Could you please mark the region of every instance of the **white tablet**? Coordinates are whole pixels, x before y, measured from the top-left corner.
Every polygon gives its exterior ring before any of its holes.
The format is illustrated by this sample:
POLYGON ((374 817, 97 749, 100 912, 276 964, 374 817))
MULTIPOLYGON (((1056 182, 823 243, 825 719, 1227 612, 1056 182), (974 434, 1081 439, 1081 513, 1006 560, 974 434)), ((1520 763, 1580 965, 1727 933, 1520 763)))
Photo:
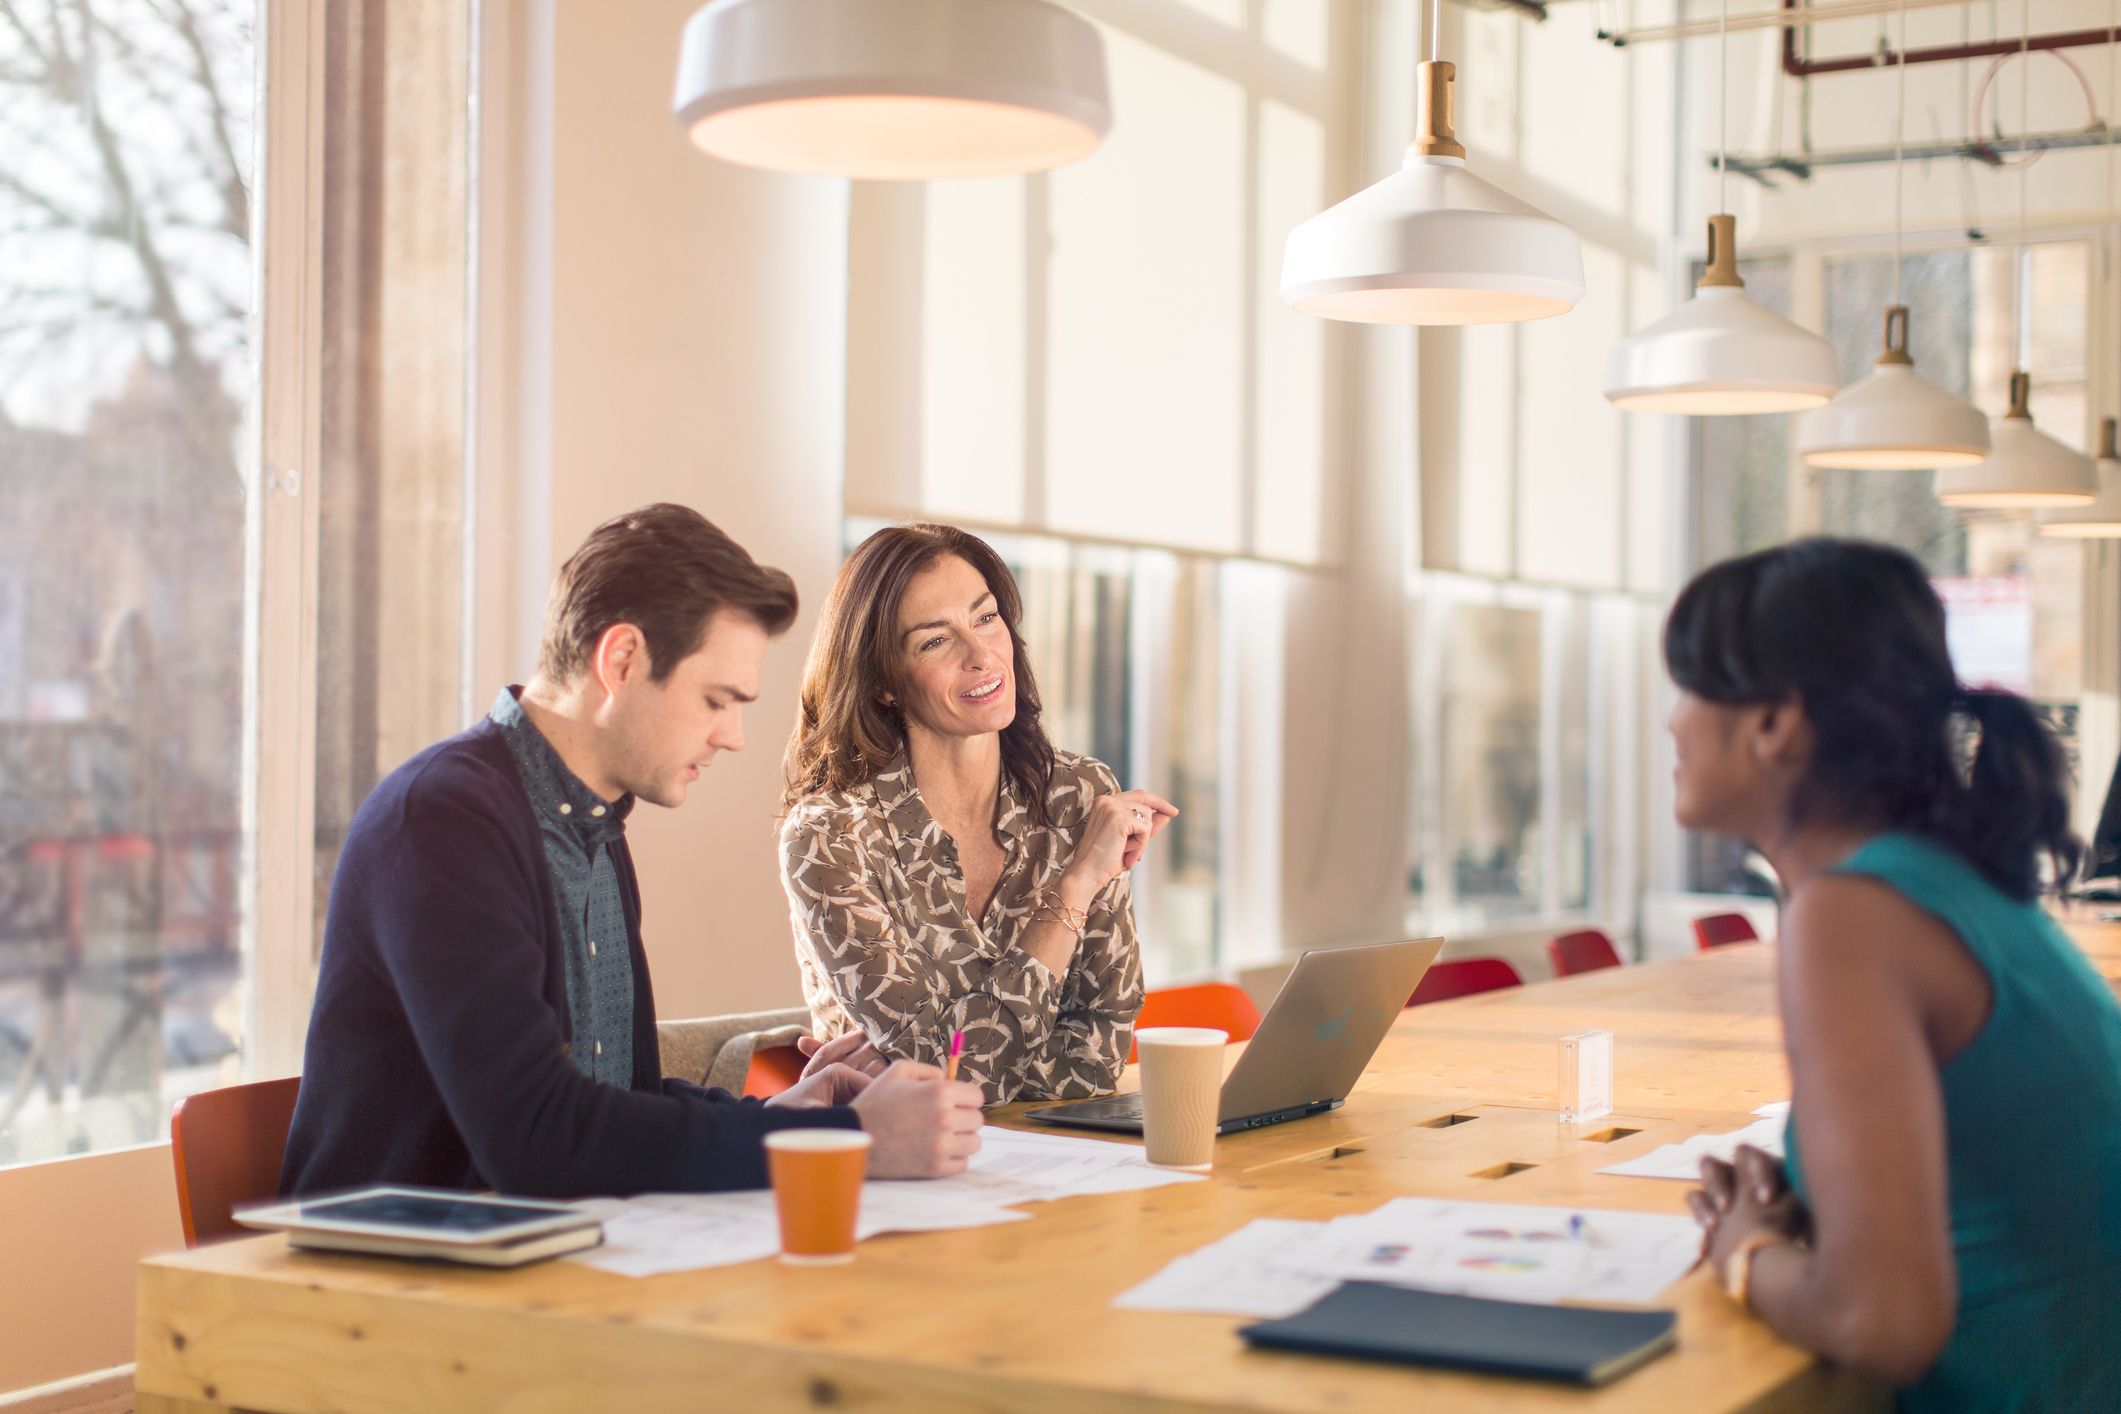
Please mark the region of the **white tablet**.
POLYGON ((450 1190, 395 1186, 376 1186, 338 1194, 252 1208, 234 1213, 235 1221, 254 1228, 286 1231, 295 1245, 417 1256, 433 1256, 502 1266, 597 1244, 602 1239, 599 1219, 559 1203, 483 1196, 450 1190))

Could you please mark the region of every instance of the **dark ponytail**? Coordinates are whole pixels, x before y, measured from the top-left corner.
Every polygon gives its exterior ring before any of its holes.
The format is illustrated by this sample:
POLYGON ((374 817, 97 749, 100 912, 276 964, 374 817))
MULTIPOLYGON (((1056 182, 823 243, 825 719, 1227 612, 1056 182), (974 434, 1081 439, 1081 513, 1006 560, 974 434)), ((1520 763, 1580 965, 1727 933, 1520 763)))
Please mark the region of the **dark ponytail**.
POLYGON ((1918 562, 1899 549, 1862 541, 1813 538, 1730 559, 1703 572, 1680 595, 1666 624, 1667 667, 1679 688, 1711 702, 1733 706, 1800 698, 1815 736, 1814 758, 1793 806, 1799 816, 1857 820, 1924 833, 1955 850, 2002 891, 2028 901, 2041 892, 2045 864, 2056 887, 2072 878, 2084 851, 2068 827, 2068 779, 2060 746, 2026 701, 2010 692, 1959 689, 1946 643, 1943 606, 1918 562))
POLYGON ((2054 735, 2022 696, 2001 690, 1967 690, 1956 703, 1977 732, 1967 785, 1951 793, 1937 832, 1979 866, 2001 889, 2026 900, 2041 892, 2040 856, 2046 855, 2052 864, 2054 885, 2059 888, 2075 877, 2084 856, 2083 845, 2070 829, 2066 759, 2054 735))

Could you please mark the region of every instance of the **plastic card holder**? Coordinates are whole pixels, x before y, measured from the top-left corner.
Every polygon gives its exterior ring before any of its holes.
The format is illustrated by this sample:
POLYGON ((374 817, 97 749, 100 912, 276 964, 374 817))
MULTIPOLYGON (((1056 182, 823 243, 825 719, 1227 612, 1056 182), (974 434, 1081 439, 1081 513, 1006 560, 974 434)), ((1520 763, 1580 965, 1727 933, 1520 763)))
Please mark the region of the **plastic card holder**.
POLYGON ((1613 1036, 1610 1030, 1598 1029, 1563 1037, 1559 1042, 1559 1072, 1558 1097, 1559 1122, 1573 1124, 1609 1115, 1613 1108, 1613 1036))

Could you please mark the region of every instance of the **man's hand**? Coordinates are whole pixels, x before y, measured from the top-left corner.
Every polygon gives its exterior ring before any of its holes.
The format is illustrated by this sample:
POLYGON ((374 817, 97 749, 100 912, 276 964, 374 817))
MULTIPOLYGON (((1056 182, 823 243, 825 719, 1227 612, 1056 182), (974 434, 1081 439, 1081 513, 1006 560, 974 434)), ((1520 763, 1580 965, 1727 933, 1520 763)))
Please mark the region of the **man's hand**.
POLYGON ((808 1058, 803 1074, 804 1079, 833 1064, 844 1064, 870 1077, 880 1076, 891 1063, 888 1057, 879 1052, 862 1031, 854 1030, 825 1042, 810 1036, 797 1037, 795 1044, 799 1052, 808 1058))
POLYGON ((814 1065, 807 1067, 801 1079, 787 1090, 766 1100, 766 1105, 787 1108, 808 1108, 851 1104, 872 1083, 869 1076, 846 1065, 828 1064, 821 1069, 814 1065))
POLYGON ((854 1109, 872 1140, 868 1172, 875 1178, 924 1178, 962 1173, 980 1145, 978 1131, 983 1121, 980 1088, 967 1082, 946 1080, 937 1068, 903 1060, 892 1064, 854 1100, 854 1109))

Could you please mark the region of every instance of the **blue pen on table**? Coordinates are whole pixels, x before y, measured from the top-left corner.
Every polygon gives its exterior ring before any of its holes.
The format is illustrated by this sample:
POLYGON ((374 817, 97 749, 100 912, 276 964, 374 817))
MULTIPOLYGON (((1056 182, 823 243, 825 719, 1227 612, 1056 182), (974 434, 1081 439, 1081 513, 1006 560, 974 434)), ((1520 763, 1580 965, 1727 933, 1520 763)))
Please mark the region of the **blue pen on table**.
POLYGON ((1581 1214, 1572 1214, 1569 1219, 1569 1235, 1572 1239, 1583 1240, 1586 1225, 1585 1220, 1581 1214))

